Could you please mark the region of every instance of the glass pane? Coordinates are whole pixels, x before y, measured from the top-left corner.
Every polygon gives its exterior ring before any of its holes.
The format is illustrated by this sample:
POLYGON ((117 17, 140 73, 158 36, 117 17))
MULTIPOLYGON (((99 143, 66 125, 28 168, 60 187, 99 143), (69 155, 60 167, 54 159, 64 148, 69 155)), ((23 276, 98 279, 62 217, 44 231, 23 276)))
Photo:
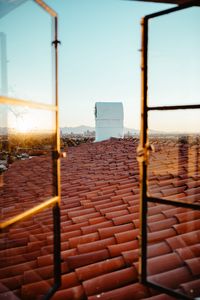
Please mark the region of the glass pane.
POLYGON ((25 1, 25 2, 0 19, 0 26, 1 30, 0 37, 0 55, 1 59, 0 66, 0 95, 50 104, 56 104, 53 96, 52 57, 52 20, 50 16, 33 1, 25 1))
POLYGON ((153 151, 150 152, 148 174, 148 192, 150 196, 173 200, 178 200, 190 203, 200 203, 200 137, 199 133, 200 123, 200 110, 194 110, 162 111, 153 111, 149 112, 149 141, 152 146, 153 144, 153 151))
POLYGON ((196 211, 179 207, 179 208, 167 205, 155 204, 150 203, 148 209, 148 223, 147 268, 147 280, 154 283, 186 295, 193 299, 197 299, 200 295, 200 246, 199 242, 200 238, 200 211, 196 211))
POLYGON ((148 98, 149 106, 175 105, 190 104, 200 104, 200 95, 199 91, 200 81, 200 36, 199 32, 200 24, 200 7, 193 7, 179 11, 152 19, 149 23, 149 44, 148 61, 149 65, 148 70, 148 98))
POLYGON ((46 293, 53 286, 53 257, 52 253, 53 249, 53 238, 52 209, 47 209, 31 218, 18 223, 11 227, 1 234, 0 255, 0 266, 1 288, 1 299, 38 299, 38 294, 41 295, 46 293), (40 284, 42 280, 44 284, 40 284))
POLYGON ((53 175, 53 165, 52 150, 55 149, 55 112, 34 109, 30 109, 26 107, 8 106, 0 106, 3 113, 4 118, 1 118, 0 145, 0 189, 1 219, 5 220, 54 196, 55 196, 55 179, 53 175))

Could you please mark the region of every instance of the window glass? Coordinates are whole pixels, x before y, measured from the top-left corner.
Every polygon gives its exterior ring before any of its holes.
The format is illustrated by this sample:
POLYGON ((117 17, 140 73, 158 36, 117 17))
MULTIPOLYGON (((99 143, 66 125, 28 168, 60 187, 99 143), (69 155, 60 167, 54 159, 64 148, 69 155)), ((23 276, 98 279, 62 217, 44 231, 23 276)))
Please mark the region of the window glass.
POLYGON ((0 118, 1 122, 0 139, 0 177, 1 219, 5 220, 18 214, 56 195, 55 182, 53 162, 52 152, 55 148, 56 143, 55 134, 55 112, 36 109, 31 109, 27 107, 13 106, 4 106, 0 106, 4 118, 0 118))
POLYGON ((153 111, 149 112, 149 141, 152 146, 149 157, 148 180, 148 192, 151 197, 156 197, 165 199, 176 200, 191 203, 200 203, 200 137, 199 133, 200 123, 200 109, 194 110, 162 111, 153 111))
POLYGON ((192 104, 200 104, 200 95, 199 91, 200 79, 200 37, 199 33, 200 23, 200 11, 199 7, 192 7, 178 11, 151 19, 149 22, 149 34, 148 57, 148 105, 151 106, 175 105, 192 104))
POLYGON ((1 18, 0 19, 0 26, 1 30, 0 37, 0 95, 37 102, 41 102, 49 104, 55 104, 55 100, 53 96, 52 55, 53 48, 51 44, 52 42, 52 18, 41 8, 32 1, 27 1, 1 18))
POLYGON ((29 299, 33 300, 42 295, 45 295, 53 285, 53 226, 52 209, 48 208, 29 219, 20 222, 4 230, 4 231, 1 235, 0 260, 1 292, 1 299, 29 299), (43 281, 42 290, 38 288, 38 283, 43 281))
POLYGON ((200 236, 199 225, 200 211, 167 205, 153 203, 149 203, 148 208, 148 217, 147 225, 148 233, 147 256, 147 280, 155 284, 157 284, 165 288, 170 289, 183 294, 193 299, 197 299, 200 295, 199 284, 200 273, 199 262, 199 255, 200 247, 199 242, 200 236))

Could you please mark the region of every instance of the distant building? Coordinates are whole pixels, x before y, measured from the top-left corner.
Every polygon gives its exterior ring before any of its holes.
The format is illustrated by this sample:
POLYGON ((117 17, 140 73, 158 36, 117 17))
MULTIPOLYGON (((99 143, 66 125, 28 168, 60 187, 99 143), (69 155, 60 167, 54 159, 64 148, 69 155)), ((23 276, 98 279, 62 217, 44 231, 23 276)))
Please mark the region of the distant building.
POLYGON ((95 132, 96 134, 95 141, 99 141, 106 140, 112 137, 121 138, 123 138, 124 134, 124 129, 123 120, 124 122, 123 104, 120 102, 96 102, 95 107, 95 132))

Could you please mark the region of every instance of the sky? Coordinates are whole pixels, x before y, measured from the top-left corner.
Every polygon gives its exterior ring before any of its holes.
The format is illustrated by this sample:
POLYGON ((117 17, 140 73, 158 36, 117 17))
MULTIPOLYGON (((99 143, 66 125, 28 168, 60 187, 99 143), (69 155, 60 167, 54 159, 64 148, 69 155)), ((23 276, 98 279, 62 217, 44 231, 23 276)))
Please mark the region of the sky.
MULTIPOLYGON (((141 93, 140 60, 141 34, 140 21, 144 15, 171 7, 172 5, 115 0, 46 0, 47 4, 51 6, 59 15, 59 39, 62 43, 59 47, 59 91, 60 113, 60 125, 70 127, 82 125, 95 126, 94 110, 95 102, 122 102, 124 107, 124 125, 129 128, 140 129, 140 99, 141 93)), ((148 91, 149 105, 164 105, 200 103, 199 87, 200 83, 200 37, 199 33, 200 23, 200 8, 192 8, 191 9, 151 20, 149 30, 149 87, 148 91)), ((43 10, 38 8, 33 1, 29 1, 0 20, 1 31, 7 32, 7 58, 9 95, 13 97, 52 104, 54 100, 52 93, 52 74, 51 19, 43 10)), ((197 112, 179 112, 171 115, 167 112, 152 113, 149 117, 152 129, 163 130, 181 129, 192 131, 200 129, 200 119, 197 112)), ((27 111, 22 119, 28 119, 27 111)))

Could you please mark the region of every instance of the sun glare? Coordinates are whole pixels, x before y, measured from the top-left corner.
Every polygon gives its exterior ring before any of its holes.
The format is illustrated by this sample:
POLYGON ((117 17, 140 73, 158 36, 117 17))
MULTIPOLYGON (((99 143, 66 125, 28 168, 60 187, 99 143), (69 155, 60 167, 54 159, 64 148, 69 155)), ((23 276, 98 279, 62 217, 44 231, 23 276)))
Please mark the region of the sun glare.
POLYGON ((21 120, 17 122, 16 127, 16 131, 20 132, 21 133, 27 133, 31 131, 32 129, 33 131, 33 129, 30 123, 29 123, 25 120, 21 120))

